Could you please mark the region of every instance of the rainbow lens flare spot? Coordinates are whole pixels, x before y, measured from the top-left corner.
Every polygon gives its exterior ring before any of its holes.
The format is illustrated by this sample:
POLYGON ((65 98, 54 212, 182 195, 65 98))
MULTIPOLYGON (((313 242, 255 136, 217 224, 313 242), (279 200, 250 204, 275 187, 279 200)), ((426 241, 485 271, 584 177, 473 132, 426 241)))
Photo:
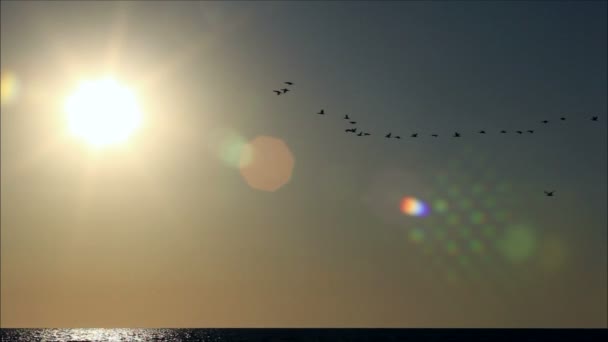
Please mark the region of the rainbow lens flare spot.
POLYGON ((412 216, 421 217, 426 216, 430 213, 429 207, 427 204, 416 198, 412 197, 406 197, 402 199, 400 206, 401 211, 405 214, 412 216))

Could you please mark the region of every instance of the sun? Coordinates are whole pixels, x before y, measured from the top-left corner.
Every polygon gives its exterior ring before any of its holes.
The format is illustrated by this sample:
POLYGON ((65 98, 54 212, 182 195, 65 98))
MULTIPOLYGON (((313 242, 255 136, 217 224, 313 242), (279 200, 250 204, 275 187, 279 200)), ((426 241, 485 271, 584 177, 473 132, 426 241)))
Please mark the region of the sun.
POLYGON ((141 125, 142 117, 134 92, 112 78, 107 77, 102 79, 82 82, 78 87, 67 99, 65 105, 65 110, 69 131, 76 137, 82 139, 93 146, 98 147, 113 145, 125 142, 141 125))

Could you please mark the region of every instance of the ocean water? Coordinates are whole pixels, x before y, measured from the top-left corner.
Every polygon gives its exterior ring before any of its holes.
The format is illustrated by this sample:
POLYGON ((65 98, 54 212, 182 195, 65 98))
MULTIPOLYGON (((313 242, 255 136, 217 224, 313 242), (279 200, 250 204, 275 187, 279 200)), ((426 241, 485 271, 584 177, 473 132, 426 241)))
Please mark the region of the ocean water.
POLYGON ((449 341, 485 341, 490 342, 517 341, 603 341, 608 335, 608 330, 604 329, 443 329, 147 329, 143 328, 137 329, 126 328, 122 329, 1 329, 1 341, 187 341, 216 342, 291 342, 309 341, 318 342, 369 342, 426 341, 430 342, 449 341))

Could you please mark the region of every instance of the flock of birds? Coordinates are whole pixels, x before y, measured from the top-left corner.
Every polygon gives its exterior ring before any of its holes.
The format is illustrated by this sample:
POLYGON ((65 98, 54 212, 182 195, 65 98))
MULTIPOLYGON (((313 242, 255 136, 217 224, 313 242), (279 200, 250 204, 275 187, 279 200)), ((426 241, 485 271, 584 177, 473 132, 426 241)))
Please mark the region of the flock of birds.
MULTIPOLYGON (((356 127, 346 128, 345 131, 347 133, 351 133, 357 136, 370 136, 371 133, 362 130, 356 127)), ((401 135, 395 135, 391 132, 386 132, 388 133, 383 136, 388 139, 401 139, 401 135)), ((291 90, 288 88, 283 88, 281 89, 273 90, 277 95, 281 95, 285 94, 291 90)), ((349 115, 345 115, 343 119, 351 125, 356 125, 357 121, 353 120, 349 115)), ((521 134, 527 133, 532 135, 535 131, 531 129, 527 130, 518 130, 514 133, 521 134)), ((549 197, 554 196, 555 191, 544 191, 545 195, 549 197)), ((415 132, 410 135, 411 138, 417 138, 419 135, 419 132, 415 132)), ((454 138, 458 138, 462 135, 458 132, 454 132, 452 136, 454 138)), ((321 115, 326 115, 325 110, 321 108, 321 110, 315 114, 321 115)), ((289 86, 293 86, 294 82, 287 81, 283 83, 289 86)), ((598 116, 593 116, 589 119, 592 121, 598 121, 598 116)), ((486 130, 479 130, 477 134, 486 134, 486 130)), ((438 138, 440 136, 435 133, 429 135, 434 138, 438 138)), ((506 134, 509 132, 506 130, 501 130, 499 134, 506 134)), ((549 124, 549 120, 542 120, 541 123, 544 124, 549 124)), ((560 121, 566 121, 566 117, 560 117, 560 121)))

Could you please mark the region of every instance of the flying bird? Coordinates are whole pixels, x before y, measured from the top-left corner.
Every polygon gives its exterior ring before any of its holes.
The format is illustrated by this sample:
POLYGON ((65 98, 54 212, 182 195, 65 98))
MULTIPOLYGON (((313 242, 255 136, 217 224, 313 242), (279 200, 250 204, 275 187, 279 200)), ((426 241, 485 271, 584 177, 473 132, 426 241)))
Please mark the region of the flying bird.
POLYGON ((284 82, 284 83, 291 86, 292 84, 293 86, 293 83, 288 81, 284 82))
POLYGON ((547 191, 544 191, 547 197, 548 195, 549 197, 553 196, 553 195, 555 191, 549 191, 551 192, 547 191))
POLYGON ((367 133, 367 132, 363 134, 366 136, 372 135, 370 134, 372 133, 367 133))
POLYGON ((522 134, 524 132, 520 131, 515 131, 519 134, 522 134))
POLYGON ((526 132, 530 133, 534 133, 534 130, 529 130, 526 132))
POLYGON ((352 133, 356 132, 356 128, 351 128, 353 129, 346 129, 345 132, 354 132, 352 133))
POLYGON ((414 138, 418 136, 418 133, 415 133, 411 135, 411 137, 415 137, 414 138))
POLYGON ((479 131, 480 134, 485 134, 487 133, 483 130, 479 131))
POLYGON ((598 121, 598 116, 594 116, 590 119, 593 121, 598 121))
POLYGON ((345 115, 344 119, 347 120, 349 120, 350 119, 348 115, 345 115))
POLYGON ((284 93, 285 93, 291 90, 288 90, 290 89, 284 88, 280 90, 284 93))
POLYGON ((401 139, 401 137, 400 136, 396 136, 393 138, 397 139, 401 139))
POLYGON ((281 95, 281 91, 277 90, 273 90, 273 93, 274 91, 277 95, 281 95))
POLYGON ((546 124, 550 121, 546 120, 541 121, 542 123, 546 124))
POLYGON ((350 121, 350 124, 355 124, 358 122, 354 121, 350 121))
POLYGON ((457 132, 455 132, 453 136, 454 137, 460 137, 460 134, 457 132))
POLYGON ((567 119, 565 117, 561 117, 560 120, 564 121, 567 119))
POLYGON ((325 113, 323 109, 321 109, 320 112, 316 113, 320 115, 325 115, 325 113))
POLYGON ((391 137, 391 133, 390 132, 386 135, 385 136, 386 138, 390 138, 391 137))
POLYGON ((363 132, 360 132, 356 135, 358 136, 362 136, 363 134, 363 132))
POLYGON ((506 130, 502 130, 501 129, 500 133, 504 134, 508 132, 506 130))
POLYGON ((437 134, 433 134, 430 136, 437 137, 439 136, 437 134))

